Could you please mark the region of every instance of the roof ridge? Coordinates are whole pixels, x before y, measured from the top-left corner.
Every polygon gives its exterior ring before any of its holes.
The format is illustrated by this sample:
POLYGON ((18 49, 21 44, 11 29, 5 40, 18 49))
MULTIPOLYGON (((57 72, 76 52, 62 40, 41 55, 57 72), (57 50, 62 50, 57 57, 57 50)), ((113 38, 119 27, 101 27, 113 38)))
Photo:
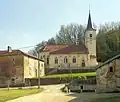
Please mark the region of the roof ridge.
MULTIPOLYGON (((3 51, 6 53, 1 53, 0 56, 4 55, 2 56, 7 55, 8 57, 8 54, 12 54, 11 55, 15 54, 16 55, 18 53, 20 53, 24 55, 38 60, 42 61, 44 61, 34 56, 30 55, 29 54, 24 52, 20 50, 11 50, 13 51, 9 53, 7 50, 3 51), (16 51, 16 52, 15 53, 15 51, 16 51)), ((1 52, 1 51, 0 50, 0 52, 1 52)))
POLYGON ((106 64, 107 64, 117 58, 120 57, 120 54, 116 55, 106 61, 99 65, 95 68, 96 70, 99 69, 106 64))

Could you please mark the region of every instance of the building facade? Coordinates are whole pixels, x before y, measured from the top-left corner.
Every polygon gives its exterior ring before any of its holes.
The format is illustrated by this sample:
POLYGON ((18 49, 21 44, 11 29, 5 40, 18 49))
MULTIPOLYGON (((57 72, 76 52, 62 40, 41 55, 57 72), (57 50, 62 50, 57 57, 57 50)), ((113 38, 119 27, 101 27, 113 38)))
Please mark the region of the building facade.
POLYGON ((97 87, 96 92, 100 93, 101 92, 109 92, 120 91, 120 54, 110 59, 97 67, 96 71, 96 75, 97 87))
POLYGON ((63 45, 65 44, 61 45, 58 44, 54 45, 46 45, 42 52, 40 52, 40 58, 44 60, 45 62, 45 67, 48 68, 70 68, 68 67, 73 68, 84 68, 82 67, 86 68, 90 67, 95 66, 97 65, 96 54, 96 30, 92 27, 91 16, 89 11, 88 23, 87 26, 85 33, 85 44, 77 44, 76 42, 76 45, 63 45))
POLYGON ((38 76, 38 62, 40 65, 40 76, 44 76, 44 61, 34 57, 22 52, 23 51, 17 50, 13 50, 13 51, 8 53, 7 51, 0 51, 0 85, 3 86, 1 85, 6 85, 8 81, 8 77, 9 79, 10 86, 11 85, 15 85, 24 84, 26 83, 26 79, 37 78, 38 76))

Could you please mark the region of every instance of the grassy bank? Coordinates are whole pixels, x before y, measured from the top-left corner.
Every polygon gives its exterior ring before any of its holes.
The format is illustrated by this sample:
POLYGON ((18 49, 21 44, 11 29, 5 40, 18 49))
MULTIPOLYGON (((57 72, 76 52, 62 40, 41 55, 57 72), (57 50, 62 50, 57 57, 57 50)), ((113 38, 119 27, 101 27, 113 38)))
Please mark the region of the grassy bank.
POLYGON ((73 77, 81 77, 92 76, 96 76, 96 72, 90 72, 86 73, 78 73, 66 74, 62 74, 48 75, 40 78, 57 78, 61 77, 62 78, 71 77, 75 78, 73 77))
POLYGON ((120 96, 114 96, 116 97, 111 97, 103 98, 99 98, 92 101, 90 102, 120 102, 120 96))
POLYGON ((20 97, 33 94, 38 93, 42 91, 42 89, 32 88, 28 89, 14 89, 6 90, 8 89, 4 90, 0 90, 0 102, 6 102, 6 101, 14 99, 20 97))

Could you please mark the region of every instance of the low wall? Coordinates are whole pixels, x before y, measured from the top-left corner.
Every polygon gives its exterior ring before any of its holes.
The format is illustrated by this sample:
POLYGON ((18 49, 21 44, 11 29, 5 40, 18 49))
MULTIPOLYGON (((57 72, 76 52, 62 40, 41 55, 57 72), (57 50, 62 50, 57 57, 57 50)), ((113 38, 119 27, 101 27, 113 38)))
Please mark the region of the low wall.
MULTIPOLYGON (((59 79, 61 78, 40 78, 40 85, 47 85, 60 84, 64 84, 69 82, 73 79, 63 78, 59 79)), ((37 86, 38 84, 38 79, 34 78, 35 79, 25 79, 25 83, 18 84, 10 85, 10 87, 20 87, 23 86, 21 87, 28 86, 37 86)), ((87 80, 83 80, 77 79, 79 84, 86 84, 84 83, 88 84, 92 84, 92 85, 96 84, 96 83, 95 79, 91 79, 91 78, 87 80)), ((0 88, 1 87, 7 87, 7 83, 6 85, 2 85, 2 86, 0 84, 0 88)), ((76 82, 73 81, 73 83, 77 84, 76 83, 76 82)))
MULTIPOLYGON (((47 85, 58 84, 67 83, 71 81, 72 79, 64 78, 59 79, 61 78, 41 78, 40 80, 40 84, 43 85, 47 85)), ((92 85, 96 85, 96 79, 94 78, 86 80, 81 80, 77 79, 79 84, 85 84, 92 85)), ((30 79, 30 84, 33 85, 38 85, 38 79, 30 79)), ((76 79, 73 79, 73 82, 75 83, 74 80, 76 79)), ((28 80, 29 80, 29 79, 28 78, 28 80)))
MULTIPOLYGON (((48 85, 57 84, 66 83, 66 80, 60 80, 60 78, 41 78, 40 81, 40 85, 48 85)), ((37 86, 38 84, 38 79, 25 79, 25 83, 18 84, 10 85, 10 87, 19 87, 32 86, 37 86)), ((0 88, 4 88, 7 87, 7 83, 3 84, 0 84, 0 88)))
MULTIPOLYGON (((96 85, 89 85, 86 84, 82 85, 83 86, 83 90, 95 90, 96 89, 96 85)), ((74 85, 70 86, 70 90, 73 91, 77 91, 81 90, 81 85, 82 84, 78 85, 74 85)))
MULTIPOLYGON (((40 78, 40 85, 48 85, 57 84, 66 83, 66 80, 62 80, 64 79, 60 80, 60 78, 40 78)), ((38 85, 38 79, 30 79, 30 83, 32 87, 33 86, 38 85)), ((28 78, 28 80, 29 80, 29 79, 28 78)))

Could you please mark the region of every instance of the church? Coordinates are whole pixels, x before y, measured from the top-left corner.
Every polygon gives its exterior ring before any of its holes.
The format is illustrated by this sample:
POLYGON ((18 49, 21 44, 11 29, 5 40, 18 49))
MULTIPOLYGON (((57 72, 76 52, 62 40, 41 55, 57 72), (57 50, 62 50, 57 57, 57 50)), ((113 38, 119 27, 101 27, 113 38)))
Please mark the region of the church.
POLYGON ((90 11, 89 14, 87 26, 85 32, 85 42, 83 45, 82 43, 80 44, 68 45, 64 44, 60 45, 59 44, 51 45, 46 45, 44 49, 40 53, 40 58, 44 60, 45 62, 45 67, 48 68, 88 68, 96 66, 98 63, 97 64, 96 51, 96 29, 94 29, 92 25, 91 16, 90 11))

